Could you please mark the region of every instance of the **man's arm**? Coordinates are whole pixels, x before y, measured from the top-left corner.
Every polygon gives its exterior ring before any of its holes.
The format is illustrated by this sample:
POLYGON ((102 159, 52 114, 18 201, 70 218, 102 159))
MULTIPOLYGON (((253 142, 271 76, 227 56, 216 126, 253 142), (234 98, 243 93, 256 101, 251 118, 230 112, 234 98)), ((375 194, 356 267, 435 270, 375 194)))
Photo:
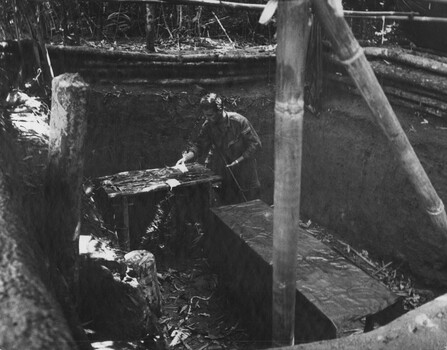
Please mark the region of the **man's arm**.
POLYGON ((253 157, 256 152, 262 147, 261 141, 258 135, 252 125, 247 121, 247 122, 243 131, 242 132, 242 136, 247 146, 245 151, 243 152, 242 156, 244 159, 253 157))
POLYGON ((244 142, 247 146, 242 155, 227 166, 227 167, 231 167, 238 164, 244 160, 253 157, 254 155, 262 146, 260 139, 258 135, 253 127, 247 119, 243 123, 243 130, 240 136, 243 138, 244 142))
POLYGON ((191 161, 196 157, 202 156, 203 152, 208 151, 211 146, 212 142, 207 131, 207 127, 205 123, 201 129, 198 136, 196 141, 189 146, 186 151, 182 153, 182 158, 176 163, 178 164, 187 162, 191 161))

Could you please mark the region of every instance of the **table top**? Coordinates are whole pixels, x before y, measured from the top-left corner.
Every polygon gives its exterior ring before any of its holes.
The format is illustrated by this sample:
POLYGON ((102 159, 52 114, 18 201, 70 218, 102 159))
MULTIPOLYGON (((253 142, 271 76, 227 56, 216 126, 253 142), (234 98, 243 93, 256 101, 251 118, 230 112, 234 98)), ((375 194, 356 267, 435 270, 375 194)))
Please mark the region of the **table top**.
POLYGON ((97 178, 95 181, 97 185, 103 188, 109 198, 113 198, 129 196, 163 190, 168 190, 177 187, 189 186, 206 183, 216 183, 221 181, 221 177, 215 174, 209 169, 198 163, 190 163, 186 164, 188 171, 184 172, 174 167, 168 167, 152 169, 138 170, 122 172, 97 178))

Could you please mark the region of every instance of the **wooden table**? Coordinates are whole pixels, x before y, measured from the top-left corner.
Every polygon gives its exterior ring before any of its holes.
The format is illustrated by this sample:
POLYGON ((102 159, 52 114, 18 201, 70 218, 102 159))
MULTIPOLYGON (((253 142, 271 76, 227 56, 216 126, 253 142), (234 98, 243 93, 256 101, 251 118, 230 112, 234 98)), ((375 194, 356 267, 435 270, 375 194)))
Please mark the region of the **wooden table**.
POLYGON ((118 236, 121 248, 125 251, 130 250, 130 237, 129 206, 132 205, 132 200, 137 196, 163 191, 171 191, 182 188, 207 184, 216 184, 221 181, 221 177, 214 174, 211 170, 200 164, 196 163, 191 163, 186 165, 188 170, 187 173, 172 167, 127 171, 101 177, 95 179, 96 188, 101 190, 115 209, 115 215, 121 223, 117 229, 118 236))

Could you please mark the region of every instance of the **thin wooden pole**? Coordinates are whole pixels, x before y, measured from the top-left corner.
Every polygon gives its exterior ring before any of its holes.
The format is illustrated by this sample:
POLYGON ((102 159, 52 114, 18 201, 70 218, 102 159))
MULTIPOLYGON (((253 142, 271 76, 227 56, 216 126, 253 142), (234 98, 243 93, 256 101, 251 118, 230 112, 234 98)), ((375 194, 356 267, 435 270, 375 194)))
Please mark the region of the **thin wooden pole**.
POLYGON ((363 51, 344 18, 341 0, 313 0, 314 9, 338 57, 343 64, 367 103, 375 119, 376 123, 380 126, 388 140, 397 158, 415 189, 422 204, 434 225, 444 237, 447 232, 447 218, 444 206, 422 166, 398 120, 363 51))
POLYGON ((213 11, 212 13, 213 15, 221 28, 229 41, 233 44, 233 42, 229 36, 226 30, 217 16, 213 11))
POLYGON ((151 52, 155 52, 155 12, 154 5, 146 4, 146 24, 145 28, 146 36, 146 49, 151 52))
POLYGON ((274 346, 292 345, 294 341, 296 280, 297 248, 297 237, 296 233, 299 223, 302 149, 302 132, 304 109, 304 73, 308 39, 310 31, 310 0, 281 0, 278 5, 277 50, 277 55, 275 119, 275 162, 273 252, 273 275, 272 340, 274 346))

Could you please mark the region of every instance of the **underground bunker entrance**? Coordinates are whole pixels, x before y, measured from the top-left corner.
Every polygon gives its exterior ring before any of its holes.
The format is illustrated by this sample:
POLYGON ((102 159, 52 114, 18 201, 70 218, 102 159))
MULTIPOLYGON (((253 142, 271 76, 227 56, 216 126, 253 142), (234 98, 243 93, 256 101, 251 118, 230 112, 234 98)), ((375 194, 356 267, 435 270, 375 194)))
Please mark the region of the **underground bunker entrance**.
MULTIPOLYGON (((157 276, 161 296, 162 312, 158 315, 156 331, 147 337, 120 342, 115 337, 114 348, 128 348, 151 349, 157 346, 163 348, 206 349, 259 349, 269 347, 269 341, 254 337, 235 302, 220 282, 216 268, 209 263, 207 248, 209 241, 206 224, 206 211, 209 201, 216 203, 217 199, 209 196, 209 186, 198 186, 179 190, 161 191, 133 197, 129 209, 131 251, 147 250, 153 254, 156 262, 157 276), (154 345, 154 338, 158 338, 158 345, 154 345)), ((107 228, 108 242, 113 246, 118 247, 118 238, 113 232, 115 228, 112 215, 108 211, 112 210, 100 195, 95 195, 87 205, 90 211, 96 211, 96 217, 106 218, 101 230, 107 228)), ((98 333, 91 337, 94 349, 101 349, 106 340, 111 338, 98 333)), ((96 232, 104 237, 104 232, 96 232)))

